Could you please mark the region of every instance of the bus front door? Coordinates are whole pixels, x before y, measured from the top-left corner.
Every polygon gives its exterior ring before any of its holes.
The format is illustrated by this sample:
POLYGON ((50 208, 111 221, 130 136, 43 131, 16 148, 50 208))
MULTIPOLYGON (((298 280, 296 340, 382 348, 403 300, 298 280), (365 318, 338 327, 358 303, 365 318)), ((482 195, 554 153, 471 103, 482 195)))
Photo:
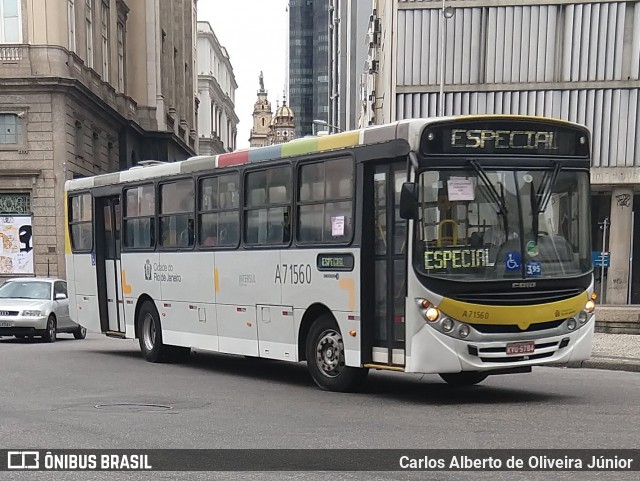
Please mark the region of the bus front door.
POLYGON ((123 336, 125 332, 124 301, 122 287, 121 264, 121 206, 119 196, 96 197, 96 212, 97 216, 96 223, 96 265, 98 288, 98 297, 102 331, 108 334, 123 336))
POLYGON ((407 224, 399 215, 399 206, 401 187, 407 178, 407 167, 406 160, 366 166, 369 170, 365 170, 364 207, 366 211, 364 217, 362 290, 363 294, 363 319, 373 319, 365 338, 365 344, 371 347, 370 356, 366 351, 362 357, 365 362, 401 367, 405 365, 405 314, 407 247, 407 224))

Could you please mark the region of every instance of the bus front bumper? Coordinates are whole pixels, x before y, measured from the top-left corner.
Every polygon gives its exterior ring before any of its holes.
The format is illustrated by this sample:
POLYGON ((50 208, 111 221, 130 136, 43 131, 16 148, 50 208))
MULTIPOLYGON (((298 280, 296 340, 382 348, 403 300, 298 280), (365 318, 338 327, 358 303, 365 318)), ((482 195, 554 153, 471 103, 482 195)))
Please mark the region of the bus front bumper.
POLYGON ((463 340, 446 335, 426 325, 415 334, 411 341, 411 350, 406 359, 405 371, 423 373, 454 373, 464 371, 488 371, 549 364, 559 364, 588 359, 591 355, 593 335, 595 326, 595 315, 590 320, 577 330, 569 333, 550 334, 543 331, 534 332, 527 338, 497 340, 477 342, 463 340), (507 345, 520 344, 526 352, 507 354, 507 345))

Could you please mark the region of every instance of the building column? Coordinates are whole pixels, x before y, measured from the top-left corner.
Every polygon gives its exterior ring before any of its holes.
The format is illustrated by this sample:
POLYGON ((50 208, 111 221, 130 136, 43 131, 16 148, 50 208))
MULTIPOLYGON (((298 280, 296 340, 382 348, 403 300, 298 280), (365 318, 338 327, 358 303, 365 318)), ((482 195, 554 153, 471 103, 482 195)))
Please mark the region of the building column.
POLYGON ((631 232, 633 201, 633 190, 628 187, 614 187, 612 193, 610 224, 608 248, 611 257, 607 277, 606 303, 614 305, 626 305, 628 301, 629 277, 629 264, 631 244, 631 232))

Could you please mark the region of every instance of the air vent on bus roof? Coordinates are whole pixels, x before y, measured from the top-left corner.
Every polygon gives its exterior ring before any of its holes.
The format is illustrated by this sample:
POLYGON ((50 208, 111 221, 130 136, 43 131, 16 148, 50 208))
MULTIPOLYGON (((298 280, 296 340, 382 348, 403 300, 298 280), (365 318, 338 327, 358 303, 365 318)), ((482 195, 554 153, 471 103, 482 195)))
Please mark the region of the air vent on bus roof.
POLYGON ((163 165, 167 163, 168 162, 153 160, 142 160, 144 161, 139 161, 136 166, 131 167, 129 170, 139 169, 141 168, 158 165, 163 165))

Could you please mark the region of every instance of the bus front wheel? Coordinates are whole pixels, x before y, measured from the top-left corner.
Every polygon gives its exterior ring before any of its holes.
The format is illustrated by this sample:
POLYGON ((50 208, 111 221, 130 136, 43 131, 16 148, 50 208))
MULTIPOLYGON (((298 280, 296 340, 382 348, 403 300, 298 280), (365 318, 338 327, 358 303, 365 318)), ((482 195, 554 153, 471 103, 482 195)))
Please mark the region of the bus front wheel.
POLYGON ((486 374, 481 372, 467 371, 456 373, 443 373, 439 375, 446 383, 455 386, 470 386, 475 385, 485 380, 489 376, 486 374))
POLYGON ((308 368, 315 383, 323 390, 342 392, 354 391, 361 387, 368 373, 368 369, 345 366, 344 344, 339 328, 333 318, 328 315, 324 315, 315 320, 309 331, 306 344, 306 355, 308 368))
POLYGON ((139 321, 138 330, 140 347, 144 358, 149 362, 156 363, 162 361, 168 352, 168 348, 163 343, 161 326, 157 310, 152 302, 146 301, 142 306, 139 313, 139 321))

